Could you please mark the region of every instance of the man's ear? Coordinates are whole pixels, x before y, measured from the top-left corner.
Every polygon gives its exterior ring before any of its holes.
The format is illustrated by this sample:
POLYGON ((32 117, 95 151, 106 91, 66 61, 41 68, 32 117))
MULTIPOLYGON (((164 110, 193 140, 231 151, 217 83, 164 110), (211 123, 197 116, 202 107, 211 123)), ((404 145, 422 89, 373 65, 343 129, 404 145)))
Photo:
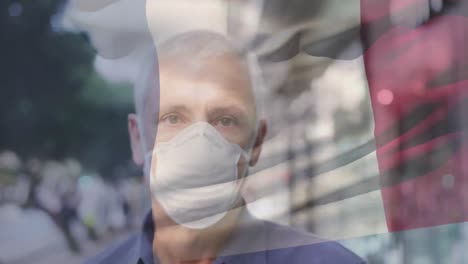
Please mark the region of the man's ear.
POLYGON ((139 127, 138 118, 139 117, 135 114, 129 114, 128 117, 128 125, 130 140, 131 149, 132 153, 132 157, 135 163, 140 166, 144 164, 144 150, 142 144, 143 139, 142 136, 141 129, 144 129, 139 127))
POLYGON ((249 164, 250 166, 254 166, 257 163, 260 156, 262 147, 267 131, 267 124, 265 120, 261 120, 258 129, 257 134, 254 145, 252 150, 251 157, 249 164))

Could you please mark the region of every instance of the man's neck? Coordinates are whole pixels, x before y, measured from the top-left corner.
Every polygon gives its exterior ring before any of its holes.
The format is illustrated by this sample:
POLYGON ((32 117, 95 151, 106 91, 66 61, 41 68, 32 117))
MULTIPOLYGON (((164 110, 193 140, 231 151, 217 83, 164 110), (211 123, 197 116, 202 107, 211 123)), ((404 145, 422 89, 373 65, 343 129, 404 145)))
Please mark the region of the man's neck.
POLYGON ((214 225, 205 229, 199 230, 189 229, 179 225, 173 225, 161 227, 156 227, 153 242, 153 255, 158 257, 161 264, 204 264, 213 263, 217 256, 219 256, 224 246, 236 228, 244 207, 239 207, 229 211, 221 221, 214 225))

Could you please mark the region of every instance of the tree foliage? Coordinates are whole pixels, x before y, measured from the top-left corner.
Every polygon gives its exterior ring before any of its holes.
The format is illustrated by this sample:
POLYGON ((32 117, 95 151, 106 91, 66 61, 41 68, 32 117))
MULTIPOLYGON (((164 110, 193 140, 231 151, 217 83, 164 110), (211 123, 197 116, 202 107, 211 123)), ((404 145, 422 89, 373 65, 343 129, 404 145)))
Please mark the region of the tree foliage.
POLYGON ((126 123, 126 117, 131 108, 131 91, 126 87, 114 87, 100 78, 93 69, 95 52, 82 34, 55 30, 53 24, 66 1, 61 0, 15 1, 7 0, 0 2, 0 44, 1 50, 0 73, 0 149, 10 149, 19 154, 22 159, 35 158, 44 159, 61 159, 69 157, 78 159, 86 170, 95 170, 107 177, 114 175, 116 168, 128 166, 130 157, 126 123))

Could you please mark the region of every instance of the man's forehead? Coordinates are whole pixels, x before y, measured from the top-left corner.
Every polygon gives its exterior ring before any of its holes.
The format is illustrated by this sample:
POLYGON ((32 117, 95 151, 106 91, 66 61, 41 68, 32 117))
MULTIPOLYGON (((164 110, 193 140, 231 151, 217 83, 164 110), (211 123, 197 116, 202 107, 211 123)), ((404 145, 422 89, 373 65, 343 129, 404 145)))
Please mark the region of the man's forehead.
POLYGON ((205 31, 196 31, 182 34, 167 41, 158 47, 157 69, 152 72, 160 78, 153 78, 150 82, 158 82, 148 85, 149 89, 158 90, 158 92, 151 92, 152 101, 157 99, 153 96, 158 95, 157 100, 163 100, 169 95, 172 97, 178 93, 179 84, 184 82, 185 88, 202 89, 204 88, 198 84, 206 83, 213 84, 213 86, 218 87, 233 96, 239 96, 247 98, 246 103, 255 105, 255 97, 247 63, 241 53, 221 34, 205 31))
POLYGON ((251 105, 255 108, 255 100, 248 71, 237 58, 220 58, 209 60, 204 60, 197 63, 196 67, 192 65, 188 65, 182 61, 175 62, 160 57, 158 65, 158 69, 152 70, 153 75, 157 73, 159 78, 150 78, 150 82, 147 88, 149 90, 144 98, 145 104, 154 106, 157 99, 159 102, 159 107, 167 106, 167 104, 176 102, 172 101, 168 102, 168 98, 185 98, 192 93, 196 93, 197 100, 210 99, 216 98, 207 96, 215 90, 217 95, 222 94, 229 96, 229 98, 225 98, 226 101, 235 101, 240 102, 251 105))
POLYGON ((181 79, 197 81, 203 80, 214 81, 233 82, 249 86, 250 80, 247 68, 241 59, 236 56, 230 55, 224 55, 219 57, 207 58, 197 58, 193 59, 187 58, 178 58, 180 59, 166 58, 162 57, 159 62, 160 64, 159 69, 161 77, 166 80, 174 80, 181 79))

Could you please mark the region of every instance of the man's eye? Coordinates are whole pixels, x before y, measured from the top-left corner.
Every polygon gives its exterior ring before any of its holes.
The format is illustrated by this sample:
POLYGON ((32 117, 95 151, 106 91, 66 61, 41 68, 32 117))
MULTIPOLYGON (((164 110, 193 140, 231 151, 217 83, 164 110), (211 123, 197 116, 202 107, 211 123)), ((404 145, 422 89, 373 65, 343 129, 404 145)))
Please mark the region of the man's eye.
POLYGON ((181 119, 178 115, 174 114, 170 114, 163 118, 163 121, 166 121, 170 123, 168 124, 177 124, 181 122, 181 119))
POLYGON ((222 126, 227 127, 233 126, 235 123, 235 122, 232 118, 224 117, 222 118, 220 118, 217 123, 222 126))
POLYGON ((179 117, 175 115, 172 115, 168 117, 168 121, 172 124, 175 124, 179 122, 180 120, 180 118, 179 117))

